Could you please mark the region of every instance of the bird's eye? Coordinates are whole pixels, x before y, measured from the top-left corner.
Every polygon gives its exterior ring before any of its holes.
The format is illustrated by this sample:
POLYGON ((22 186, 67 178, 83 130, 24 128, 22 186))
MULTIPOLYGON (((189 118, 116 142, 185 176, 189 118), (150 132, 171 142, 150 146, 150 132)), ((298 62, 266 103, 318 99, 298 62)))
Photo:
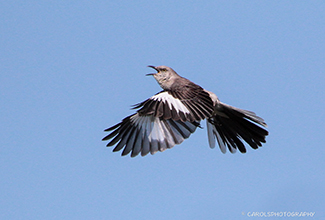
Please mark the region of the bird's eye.
POLYGON ((161 71, 167 71, 166 68, 162 68, 161 71))

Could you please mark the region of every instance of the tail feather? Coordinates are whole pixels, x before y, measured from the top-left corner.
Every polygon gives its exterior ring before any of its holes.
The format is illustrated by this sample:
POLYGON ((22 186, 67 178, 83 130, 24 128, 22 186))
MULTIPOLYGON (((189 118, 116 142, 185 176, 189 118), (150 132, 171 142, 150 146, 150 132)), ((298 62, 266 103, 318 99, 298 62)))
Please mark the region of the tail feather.
POLYGON ((216 112, 213 117, 209 118, 207 122, 208 124, 208 135, 209 139, 210 147, 213 147, 212 140, 216 137, 219 144, 220 149, 224 152, 227 146, 229 151, 233 153, 238 149, 240 152, 245 153, 246 149, 244 142, 245 142, 254 149, 262 146, 262 143, 266 143, 265 139, 269 132, 261 126, 267 127, 267 126, 263 119, 258 116, 253 112, 237 108, 221 103, 219 103, 216 109, 216 112), (212 132, 215 136, 215 137, 211 137, 212 132))

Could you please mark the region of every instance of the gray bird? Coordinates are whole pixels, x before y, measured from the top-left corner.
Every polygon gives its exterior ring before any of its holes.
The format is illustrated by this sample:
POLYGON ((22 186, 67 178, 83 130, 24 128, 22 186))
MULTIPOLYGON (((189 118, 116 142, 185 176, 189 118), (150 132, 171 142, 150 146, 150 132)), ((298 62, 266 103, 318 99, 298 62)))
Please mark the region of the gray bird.
POLYGON ((226 153, 227 147, 231 153, 235 153, 237 149, 242 153, 246 152, 244 141, 254 149, 256 149, 266 142, 264 138, 268 135, 268 131, 261 126, 268 127, 263 119, 259 117, 253 112, 236 108, 220 102, 217 96, 213 93, 178 75, 172 68, 165 66, 147 66, 156 69, 157 73, 150 73, 157 81, 163 90, 150 98, 138 104, 134 105, 134 109, 138 109, 137 112, 125 118, 119 123, 105 130, 112 132, 102 139, 104 141, 112 139, 107 145, 108 147, 116 145, 112 152, 120 151, 123 148, 122 156, 129 154, 131 151, 131 158, 136 156, 141 152, 142 157, 149 153, 153 154, 159 151, 163 151, 183 142, 187 138, 200 126, 200 121, 206 119, 209 147, 214 148, 217 140, 221 152, 226 153))

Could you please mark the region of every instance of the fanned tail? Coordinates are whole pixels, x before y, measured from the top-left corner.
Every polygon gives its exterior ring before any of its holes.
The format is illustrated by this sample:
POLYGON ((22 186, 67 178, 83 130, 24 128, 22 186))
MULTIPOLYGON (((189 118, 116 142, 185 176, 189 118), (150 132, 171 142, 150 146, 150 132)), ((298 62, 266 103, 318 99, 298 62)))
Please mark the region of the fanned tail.
POLYGON ((217 141, 222 152, 225 153, 227 147, 231 153, 235 153, 237 149, 242 153, 246 152, 245 142, 249 145, 254 149, 263 146, 261 145, 267 141, 265 139, 268 134, 267 130, 262 127, 267 127, 267 126, 263 119, 258 116, 253 112, 236 108, 220 102, 216 105, 216 110, 213 116, 207 120, 207 124, 209 143, 210 147, 213 148, 215 147, 215 142, 217 141))

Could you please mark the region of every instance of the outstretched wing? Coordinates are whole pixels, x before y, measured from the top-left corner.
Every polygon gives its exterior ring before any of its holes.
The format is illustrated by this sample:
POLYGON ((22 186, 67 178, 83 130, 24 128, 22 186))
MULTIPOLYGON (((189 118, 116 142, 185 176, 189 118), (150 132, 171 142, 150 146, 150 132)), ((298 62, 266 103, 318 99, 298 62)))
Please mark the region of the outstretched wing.
POLYGON ((149 153, 153 154, 159 151, 163 151, 176 145, 181 143, 193 133, 200 124, 197 122, 188 122, 190 121, 183 122, 179 120, 178 121, 171 119, 161 119, 153 115, 143 115, 136 113, 125 118, 119 123, 105 130, 106 131, 111 131, 110 134, 103 138, 103 140, 113 139, 106 146, 112 146, 117 144, 113 150, 113 152, 123 149, 122 156, 129 154, 131 151, 131 157, 135 157, 141 152, 142 157, 149 153))
POLYGON ((139 154, 143 156, 149 153, 153 154, 159 151, 163 151, 176 145, 181 143, 193 133, 199 125, 200 120, 210 117, 214 110, 212 101, 208 93, 194 83, 188 83, 181 88, 173 88, 173 90, 163 91, 140 103, 135 105, 134 109, 139 109, 136 113, 123 119, 121 122, 105 130, 112 132, 102 140, 106 140, 113 139, 106 145, 109 146, 117 145, 112 151, 118 151, 124 148, 122 155, 126 155, 131 152, 131 158, 139 154))

